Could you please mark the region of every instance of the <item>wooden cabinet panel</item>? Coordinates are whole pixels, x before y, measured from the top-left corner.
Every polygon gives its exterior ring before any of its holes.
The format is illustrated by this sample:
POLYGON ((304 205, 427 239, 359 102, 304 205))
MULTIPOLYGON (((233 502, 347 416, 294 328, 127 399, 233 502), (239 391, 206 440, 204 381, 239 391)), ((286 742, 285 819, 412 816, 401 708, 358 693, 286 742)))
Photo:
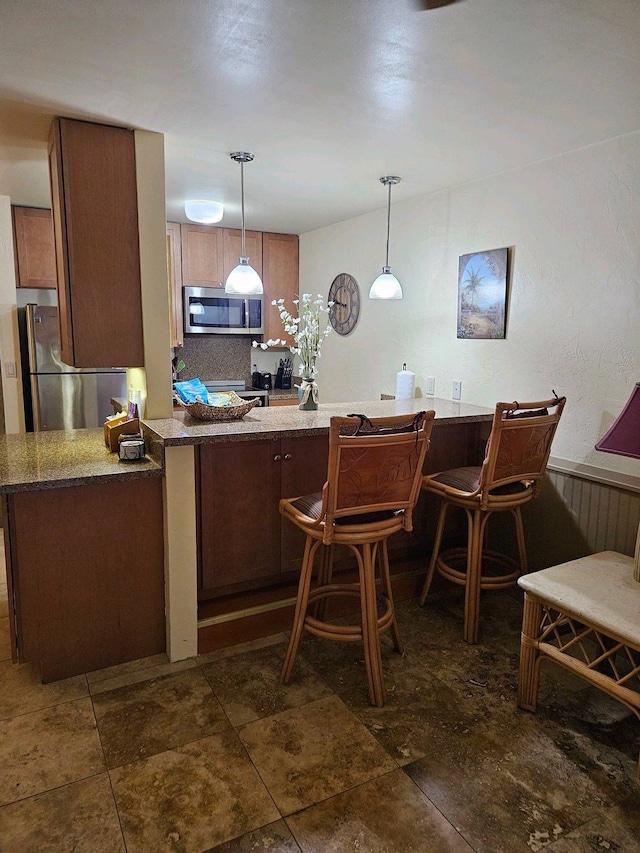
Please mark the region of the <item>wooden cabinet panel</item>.
POLYGON ((223 287, 225 281, 223 262, 223 229, 209 226, 187 224, 181 226, 182 244, 183 286, 209 287, 223 287))
MULTIPOLYGON (((224 255, 224 282, 230 273, 238 264, 242 251, 242 231, 238 229, 219 229, 223 231, 224 255)), ((254 231, 245 231, 245 247, 249 263, 262 279, 263 273, 263 262, 262 233, 254 231)))
POLYGON ((15 604, 15 627, 14 654, 18 661, 40 663, 43 682, 60 679, 163 652, 165 647, 162 479, 158 478, 142 479, 10 494, 6 499, 7 570, 15 604))
POLYGON ((53 225, 51 210, 12 206, 16 275, 16 287, 55 289, 57 285, 56 264, 53 225))
POLYGON ((182 256, 181 227, 179 223, 167 222, 166 226, 167 240, 167 259, 169 290, 170 318, 171 326, 171 346, 175 348, 184 345, 183 307, 182 292, 183 285, 182 278, 182 256))
POLYGON ((205 599, 215 595, 218 590, 262 580, 268 584, 285 572, 300 568, 305 536, 291 524, 283 521, 279 513, 279 497, 290 497, 321 490, 326 478, 328 451, 328 436, 305 438, 271 439, 223 444, 201 445, 199 452, 199 507, 198 530, 200 576, 199 581, 200 598, 205 599))
POLYGON ((123 367, 144 365, 134 131, 123 128, 61 118, 54 121, 49 148, 61 331, 62 358, 66 363, 79 367, 123 367))
MULTIPOLYGON (((328 435, 314 437, 294 437, 281 440, 282 464, 281 497, 291 498, 321 491, 327 476, 328 452, 328 435)), ((281 571, 286 572, 297 571, 301 568, 305 539, 304 534, 290 522, 281 518, 281 571)))
POLYGON ((293 308, 292 301, 298 298, 299 290, 299 239, 297 235, 273 233, 265 232, 263 236, 263 273, 265 313, 265 339, 286 339, 288 347, 293 345, 293 340, 285 335, 278 309, 270 302, 284 297, 289 311, 293 308))
POLYGON ((199 537, 200 590, 204 591, 261 578, 267 578, 279 575, 280 527, 278 505, 280 490, 280 440, 268 440, 201 445, 199 451, 199 537))

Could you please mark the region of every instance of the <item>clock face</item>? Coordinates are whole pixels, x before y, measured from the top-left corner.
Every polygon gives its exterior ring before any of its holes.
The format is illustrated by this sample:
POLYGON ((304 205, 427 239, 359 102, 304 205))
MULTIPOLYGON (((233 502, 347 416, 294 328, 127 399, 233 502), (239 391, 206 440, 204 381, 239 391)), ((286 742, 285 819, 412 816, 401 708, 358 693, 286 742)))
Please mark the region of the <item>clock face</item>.
POLYGON ((347 335, 352 332, 358 322, 360 310, 360 290, 357 282, 354 277, 346 273, 341 273, 335 278, 330 287, 328 301, 334 303, 329 310, 329 318, 332 326, 339 335, 347 335))

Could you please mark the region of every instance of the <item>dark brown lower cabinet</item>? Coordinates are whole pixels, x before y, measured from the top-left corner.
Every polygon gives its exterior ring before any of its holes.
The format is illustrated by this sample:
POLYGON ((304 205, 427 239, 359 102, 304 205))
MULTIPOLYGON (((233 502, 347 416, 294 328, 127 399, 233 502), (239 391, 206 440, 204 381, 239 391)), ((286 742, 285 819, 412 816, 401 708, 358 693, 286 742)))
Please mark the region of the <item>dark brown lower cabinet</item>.
POLYGON ((61 679, 165 651, 163 510, 161 478, 144 478, 81 486, 6 494, 2 499, 10 601, 13 659, 18 662, 32 662, 40 665, 43 682, 61 679))
POLYGON ((304 544, 304 535, 291 524, 282 520, 279 511, 279 498, 302 495, 321 490, 326 479, 328 450, 327 435, 315 437, 294 437, 199 445, 198 489, 199 598, 203 600, 238 588, 273 583, 283 575, 300 567, 304 544))
MULTIPOLYGON (((272 585, 282 580, 290 580, 301 565, 305 536, 292 524, 280 518, 278 507, 280 498, 298 496, 320 491, 326 479, 328 452, 328 435, 312 437, 283 438, 199 445, 198 543, 199 547, 199 600, 203 602, 224 595, 272 585)), ((458 466, 479 464, 484 454, 484 446, 491 424, 482 422, 464 422, 457 424, 435 424, 424 468, 426 474, 458 466)), ((389 541, 390 557, 397 562, 418 557, 427 562, 434 535, 438 509, 437 500, 422 494, 415 509, 413 532, 398 532, 389 541)), ((466 531, 466 521, 462 513, 459 518, 452 518, 446 532, 451 539, 460 536, 466 531)), ((353 563, 353 556, 342 546, 334 554, 337 570, 353 563)))

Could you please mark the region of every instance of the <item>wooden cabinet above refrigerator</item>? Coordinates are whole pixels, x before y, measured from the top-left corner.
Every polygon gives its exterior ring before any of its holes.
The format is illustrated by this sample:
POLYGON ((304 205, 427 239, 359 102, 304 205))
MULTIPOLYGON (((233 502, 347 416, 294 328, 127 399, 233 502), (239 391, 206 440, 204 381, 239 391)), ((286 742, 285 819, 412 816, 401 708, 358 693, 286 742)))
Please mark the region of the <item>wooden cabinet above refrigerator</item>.
POLYGON ((58 117, 53 123, 49 147, 49 155, 61 332, 61 355, 64 362, 78 368, 144 366, 135 150, 134 132, 127 129, 58 117))
POLYGON ((47 209, 17 206, 12 206, 16 277, 16 288, 42 288, 55 289, 57 285, 54 240, 51 211, 47 209))

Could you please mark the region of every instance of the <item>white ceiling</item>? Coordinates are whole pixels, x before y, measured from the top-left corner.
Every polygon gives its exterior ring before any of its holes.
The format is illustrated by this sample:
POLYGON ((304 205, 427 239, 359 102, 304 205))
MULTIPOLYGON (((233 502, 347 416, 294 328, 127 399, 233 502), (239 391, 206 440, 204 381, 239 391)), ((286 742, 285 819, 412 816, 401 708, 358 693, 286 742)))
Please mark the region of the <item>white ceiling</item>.
POLYGON ((244 168, 247 228, 301 233, 386 206, 387 190, 377 180, 387 173, 403 177, 393 192, 394 202, 473 180, 640 129, 640 0, 462 0, 433 11, 420 10, 420 0, 0 0, 0 191, 18 204, 49 205, 46 140, 52 115, 92 119, 160 132, 165 135, 167 218, 186 222, 181 205, 188 198, 213 198, 228 206, 222 224, 239 225, 239 166, 229 159, 229 151, 254 151, 256 160, 244 168))

